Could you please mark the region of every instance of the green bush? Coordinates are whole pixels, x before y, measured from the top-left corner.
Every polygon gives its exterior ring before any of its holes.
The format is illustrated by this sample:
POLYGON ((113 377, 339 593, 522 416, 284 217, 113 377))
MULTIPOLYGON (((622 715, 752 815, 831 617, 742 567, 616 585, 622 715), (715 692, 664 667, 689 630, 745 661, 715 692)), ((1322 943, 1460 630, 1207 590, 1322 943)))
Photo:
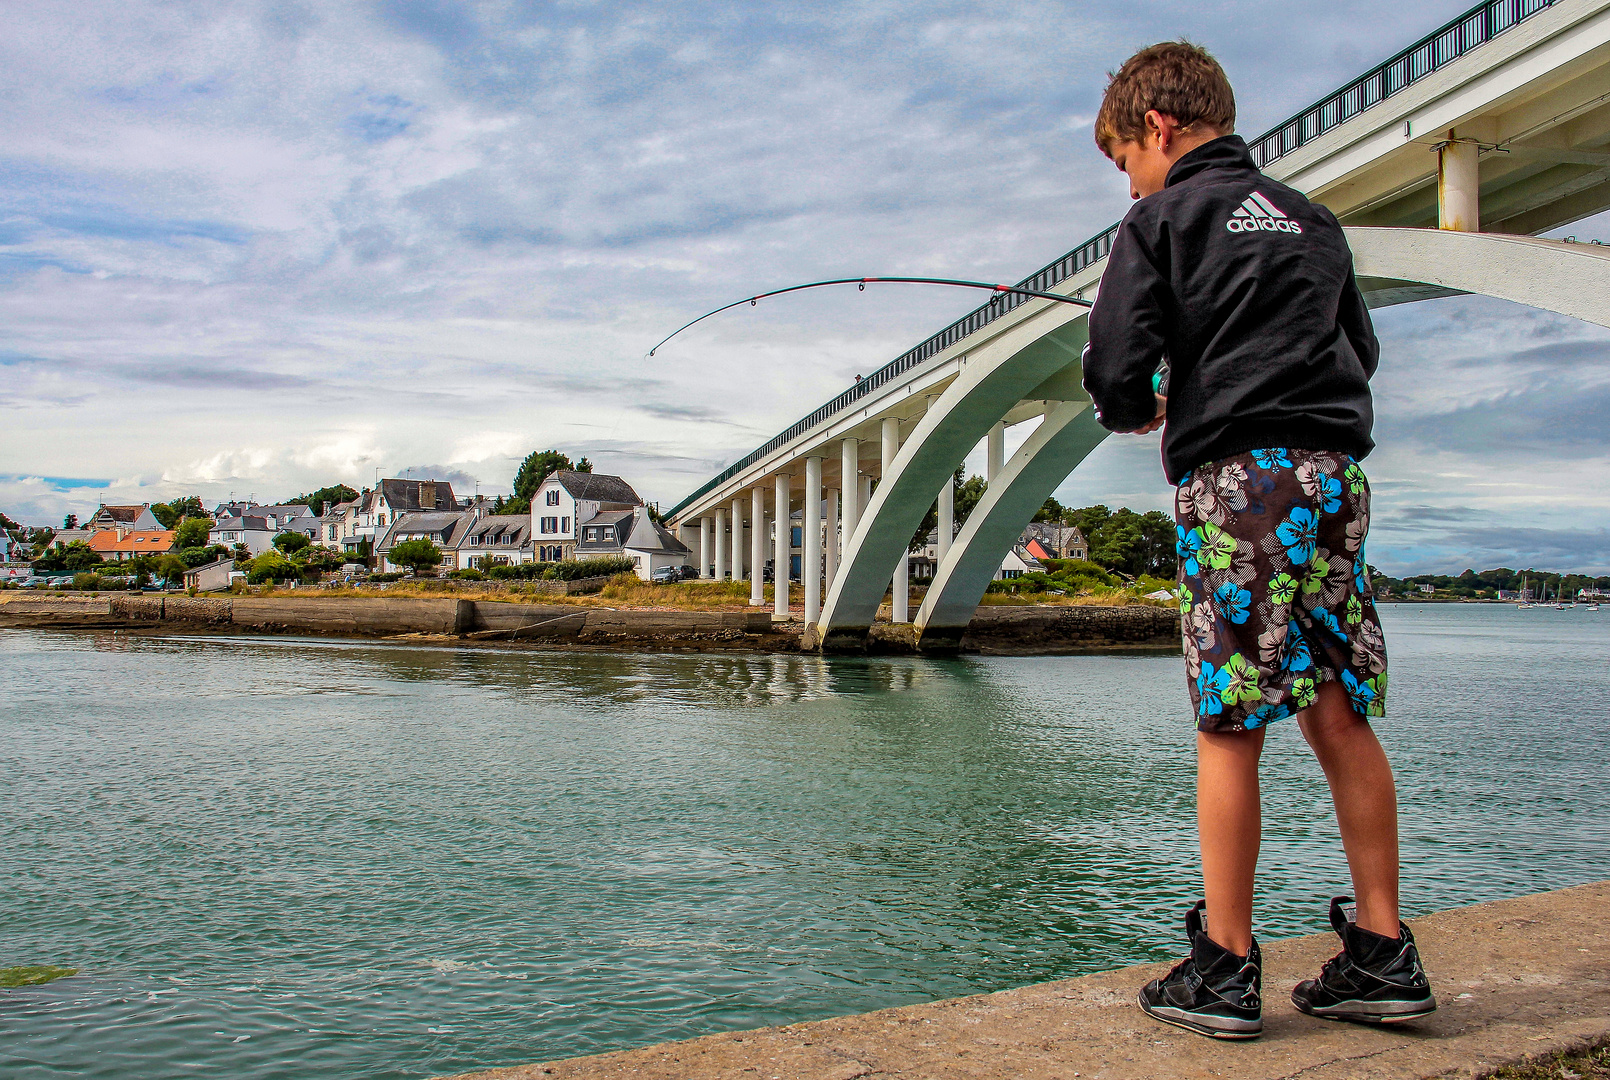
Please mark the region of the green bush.
POLYGON ((371 582, 394 582, 400 580, 404 575, 398 572, 392 572, 390 573, 378 573, 369 576, 368 580, 371 582))
POLYGON ((486 581, 487 575, 479 570, 471 568, 452 571, 447 575, 450 579, 472 581, 486 581))
POLYGON ((189 568, 195 568, 216 561, 216 557, 212 548, 206 547, 191 547, 180 550, 177 554, 178 558, 189 568))
POLYGON ((248 564, 248 584, 256 585, 272 582, 278 583, 294 578, 301 578, 303 569, 293 564, 276 550, 269 550, 255 557, 248 564))
POLYGON ((283 532, 275 536, 272 541, 273 546, 287 555, 292 555, 311 546, 312 540, 304 534, 299 532, 283 532))
POLYGON ((99 574, 89 572, 75 574, 72 580, 72 587, 77 590, 84 591, 91 591, 98 590, 101 586, 101 578, 99 574))

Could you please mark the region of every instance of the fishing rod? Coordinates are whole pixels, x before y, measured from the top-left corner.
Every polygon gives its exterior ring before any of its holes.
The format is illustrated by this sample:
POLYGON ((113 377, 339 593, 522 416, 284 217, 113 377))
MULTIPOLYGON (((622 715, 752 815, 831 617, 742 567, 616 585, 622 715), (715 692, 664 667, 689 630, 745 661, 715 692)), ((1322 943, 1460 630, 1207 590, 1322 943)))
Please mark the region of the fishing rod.
POLYGON ((994 283, 963 280, 920 277, 865 277, 817 281, 769 291, 719 307, 687 323, 663 339, 650 350, 648 356, 652 357, 660 347, 685 330, 712 316, 747 303, 753 306, 761 299, 813 288, 857 283, 859 291, 864 291, 867 283, 903 283, 937 285, 987 290, 995 293, 989 303, 997 303, 1003 294, 1013 294, 1049 300, 1089 308, 1092 302, 1068 296, 994 283))

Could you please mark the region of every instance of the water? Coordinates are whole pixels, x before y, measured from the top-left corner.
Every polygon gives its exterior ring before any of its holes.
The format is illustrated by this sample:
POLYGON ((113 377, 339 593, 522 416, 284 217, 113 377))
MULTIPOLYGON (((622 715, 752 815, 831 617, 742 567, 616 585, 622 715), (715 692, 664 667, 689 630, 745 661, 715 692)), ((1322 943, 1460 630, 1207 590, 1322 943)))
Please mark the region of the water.
MULTIPOLYGON (((421 1077, 991 990, 1176 954, 1181 910, 1196 895, 1191 742, 1178 657, 892 660, 463 651, 327 641, 166 638, 0 631, 0 775, 5 778, 0 964, 53 963, 82 967, 79 977, 0 994, 0 1063, 8 1080, 56 1077, 421 1077)), ((1610 614, 1461 606, 1386 607, 1393 666, 1391 719, 1380 725, 1402 787, 1407 909, 1417 912, 1610 877, 1610 614)), ((1322 780, 1293 725, 1277 725, 1268 741, 1259 934, 1271 937, 1322 929, 1325 897, 1347 888, 1322 780)))

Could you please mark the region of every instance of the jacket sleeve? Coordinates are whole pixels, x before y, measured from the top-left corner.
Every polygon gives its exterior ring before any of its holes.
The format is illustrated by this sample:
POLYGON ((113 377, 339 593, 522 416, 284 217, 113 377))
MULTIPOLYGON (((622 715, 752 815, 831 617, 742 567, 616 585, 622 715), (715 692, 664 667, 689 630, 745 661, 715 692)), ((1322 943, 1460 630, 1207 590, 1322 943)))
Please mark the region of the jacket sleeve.
POLYGON ((1097 418, 1104 427, 1116 432, 1134 431, 1150 422, 1157 413, 1151 378, 1166 356, 1165 328, 1170 296, 1169 285, 1134 225, 1132 212, 1119 227, 1103 274, 1098 297, 1089 317, 1089 342, 1084 351, 1083 384, 1094 403, 1097 418))
POLYGON ((1379 358, 1379 345, 1367 305, 1358 287, 1354 271, 1350 267, 1338 307, 1338 323, 1352 346, 1362 365, 1367 378, 1372 378, 1377 369, 1379 358))

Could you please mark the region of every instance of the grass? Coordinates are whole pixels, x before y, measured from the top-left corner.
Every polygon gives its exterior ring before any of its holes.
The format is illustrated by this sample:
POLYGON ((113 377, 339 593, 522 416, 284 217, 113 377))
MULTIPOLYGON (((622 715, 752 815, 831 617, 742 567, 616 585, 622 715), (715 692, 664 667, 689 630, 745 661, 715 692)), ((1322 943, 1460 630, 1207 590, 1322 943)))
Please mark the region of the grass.
POLYGON ((23 966, 0 969, 0 988, 12 988, 43 984, 61 978, 78 974, 78 969, 48 965, 23 966))
POLYGON ((1529 1064, 1506 1066, 1486 1075, 1496 1080, 1610 1080, 1610 1043, 1602 1043, 1585 1051, 1556 1053, 1529 1064))

